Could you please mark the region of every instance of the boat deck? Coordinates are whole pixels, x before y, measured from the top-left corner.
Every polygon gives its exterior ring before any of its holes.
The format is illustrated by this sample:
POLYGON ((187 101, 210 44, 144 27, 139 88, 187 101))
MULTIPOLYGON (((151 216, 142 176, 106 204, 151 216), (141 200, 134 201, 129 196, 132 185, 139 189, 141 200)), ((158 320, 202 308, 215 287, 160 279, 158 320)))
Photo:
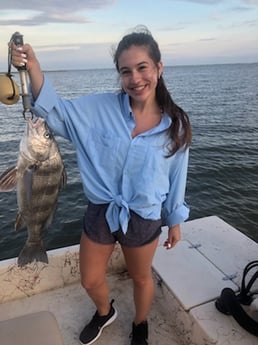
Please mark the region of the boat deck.
MULTIPOLYGON (((65 345, 78 345, 78 339, 80 331, 91 318, 95 311, 94 307, 84 290, 79 283, 74 283, 67 286, 38 294, 29 297, 7 302, 0 305, 0 320, 4 320, 26 314, 44 310, 48 310, 54 314, 58 322, 63 339, 65 345)), ((109 274, 108 278, 111 290, 111 297, 115 299, 115 306, 118 311, 118 317, 114 323, 104 329, 102 335, 94 344, 99 345, 126 345, 130 344, 129 337, 134 312, 133 307, 131 281, 125 272, 118 274, 109 274)), ((149 333, 150 345, 177 345, 181 344, 177 340, 175 330, 169 320, 163 315, 163 311, 156 297, 149 318, 149 333)))
MULTIPOLYGON (((252 260, 257 260, 258 244, 216 216, 211 216, 187 222, 182 225, 182 239, 172 251, 164 250, 163 244, 167 234, 167 228, 163 229, 160 240, 153 262, 153 273, 155 284, 155 296, 152 309, 149 318, 149 345, 257 345, 257 337, 249 333, 240 326, 233 317, 220 313, 215 307, 215 302, 224 288, 230 288, 235 292, 239 292, 244 267, 252 260)), ((50 311, 55 315, 64 340, 64 345, 73 345, 78 344, 79 333, 90 320, 95 311, 94 306, 79 283, 80 279, 78 245, 70 247, 62 248, 48 252, 49 264, 37 263, 32 263, 23 267, 18 267, 15 258, 0 262, 0 321, 39 311, 50 311)), ((108 266, 108 278, 111 293, 109 297, 115 299, 115 305, 118 311, 118 317, 113 324, 103 330, 102 336, 96 341, 96 345, 125 345, 130 343, 129 336, 134 315, 134 307, 131 281, 128 276, 120 246, 116 245, 108 266)), ((258 280, 253 286, 254 292, 258 287, 258 280)), ((248 312, 256 313, 250 306, 248 312)))

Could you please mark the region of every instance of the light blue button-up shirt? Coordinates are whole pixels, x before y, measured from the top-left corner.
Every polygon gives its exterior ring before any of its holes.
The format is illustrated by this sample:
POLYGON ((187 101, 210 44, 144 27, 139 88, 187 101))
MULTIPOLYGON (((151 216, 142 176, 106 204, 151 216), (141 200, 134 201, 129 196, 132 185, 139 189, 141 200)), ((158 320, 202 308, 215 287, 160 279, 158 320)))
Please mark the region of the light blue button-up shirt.
POLYGON ((172 157, 164 158, 168 151, 166 147, 169 141, 167 130, 171 123, 171 119, 167 114, 163 114, 161 121, 157 126, 132 138, 131 134, 135 126, 135 120, 129 102, 129 95, 122 93, 111 93, 86 95, 76 99, 66 100, 59 97, 54 90, 49 80, 45 78, 41 91, 33 106, 33 110, 36 115, 44 118, 54 133, 70 140, 74 145, 84 190, 86 197, 93 203, 97 204, 110 203, 105 216, 112 233, 120 228, 126 233, 131 210, 146 219, 160 220, 161 210, 168 226, 179 224, 188 218, 189 210, 184 200, 186 184, 189 150, 180 149, 172 157))

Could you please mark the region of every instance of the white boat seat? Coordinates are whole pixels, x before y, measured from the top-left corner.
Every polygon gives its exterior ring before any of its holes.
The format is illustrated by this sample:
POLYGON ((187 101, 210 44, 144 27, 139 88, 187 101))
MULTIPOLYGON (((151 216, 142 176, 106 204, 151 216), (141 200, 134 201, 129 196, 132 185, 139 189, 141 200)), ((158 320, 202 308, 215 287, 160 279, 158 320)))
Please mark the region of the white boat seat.
POLYGON ((51 312, 47 311, 40 311, 42 312, 33 313, 14 318, 8 320, 0 321, 0 345, 5 345, 64 345, 57 321, 55 317, 51 312))

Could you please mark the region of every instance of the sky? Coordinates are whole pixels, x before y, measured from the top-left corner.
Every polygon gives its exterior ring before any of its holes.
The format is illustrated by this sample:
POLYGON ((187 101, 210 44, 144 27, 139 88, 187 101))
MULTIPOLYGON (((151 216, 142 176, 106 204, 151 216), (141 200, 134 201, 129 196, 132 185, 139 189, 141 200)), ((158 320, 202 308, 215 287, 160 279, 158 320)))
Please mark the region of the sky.
POLYGON ((234 63, 247 63, 258 62, 258 0, 43 0, 0 0, 0 73, 6 72, 8 68, 8 43, 13 33, 17 31, 23 35, 24 42, 31 44, 44 70, 107 68, 113 68, 112 55, 112 47, 116 46, 120 39, 138 25, 146 25, 159 44, 162 56, 162 60, 165 66, 234 63))

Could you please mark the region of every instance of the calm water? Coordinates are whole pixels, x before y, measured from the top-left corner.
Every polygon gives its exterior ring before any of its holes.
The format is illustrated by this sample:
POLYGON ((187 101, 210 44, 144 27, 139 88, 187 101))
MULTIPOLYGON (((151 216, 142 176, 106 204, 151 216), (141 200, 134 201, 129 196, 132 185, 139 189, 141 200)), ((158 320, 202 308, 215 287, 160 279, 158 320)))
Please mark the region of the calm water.
MULTIPOLYGON (((193 129, 193 142, 191 151, 186 199, 191 208, 190 220, 215 214, 250 237, 258 242, 258 213, 257 209, 258 183, 258 64, 235 64, 230 65, 190 66, 165 68, 164 76, 175 101, 189 114, 193 129)), ((52 225, 44 238, 48 249, 56 248, 77 243, 80 237, 82 216, 87 202, 83 194, 74 151, 71 144, 61 138, 57 137, 68 175, 68 183, 64 191, 60 195, 58 208, 52 225)), ((113 70, 87 70, 83 71, 47 72, 48 76, 52 81, 60 94, 65 97, 76 97, 85 93, 95 92, 116 91, 119 87, 116 74, 113 70)), ((8 107, 0 103, 0 173, 8 167, 15 164, 17 156, 19 143, 24 129, 25 123, 22 117, 22 102, 8 107)), ((26 232, 15 233, 13 229, 17 208, 15 192, 0 193, 0 259, 17 256, 27 236, 26 232)), ((16 80, 20 82, 17 75, 16 80)))

